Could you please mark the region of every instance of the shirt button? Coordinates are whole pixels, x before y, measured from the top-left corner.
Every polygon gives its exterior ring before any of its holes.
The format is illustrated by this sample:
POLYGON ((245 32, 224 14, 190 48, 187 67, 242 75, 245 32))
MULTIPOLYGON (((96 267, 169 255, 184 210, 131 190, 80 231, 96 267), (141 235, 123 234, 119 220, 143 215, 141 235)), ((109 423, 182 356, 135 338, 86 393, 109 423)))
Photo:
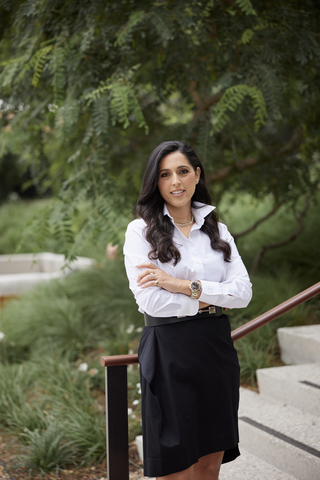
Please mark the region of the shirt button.
POLYGON ((190 312, 190 310, 188 310, 187 313, 188 315, 190 312))

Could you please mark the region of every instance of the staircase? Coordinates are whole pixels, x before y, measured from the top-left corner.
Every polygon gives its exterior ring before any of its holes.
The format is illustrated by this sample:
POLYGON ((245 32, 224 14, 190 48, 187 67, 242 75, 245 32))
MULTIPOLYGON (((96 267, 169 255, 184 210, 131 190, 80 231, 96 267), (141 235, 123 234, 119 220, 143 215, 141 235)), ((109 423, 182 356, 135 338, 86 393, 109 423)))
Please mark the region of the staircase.
MULTIPOLYGON (((320 325, 312 325, 277 329, 282 361, 289 366, 257 370, 259 394, 241 387, 240 394, 239 422, 241 455, 233 462, 222 465, 218 480, 320 480, 320 325)), ((142 460, 142 436, 136 438, 140 457, 142 460)))
POLYGON ((320 325, 282 328, 277 331, 283 363, 292 365, 280 367, 258 370, 257 375, 260 394, 241 388, 239 418, 241 456, 236 461, 221 466, 220 480, 320 480, 320 325))

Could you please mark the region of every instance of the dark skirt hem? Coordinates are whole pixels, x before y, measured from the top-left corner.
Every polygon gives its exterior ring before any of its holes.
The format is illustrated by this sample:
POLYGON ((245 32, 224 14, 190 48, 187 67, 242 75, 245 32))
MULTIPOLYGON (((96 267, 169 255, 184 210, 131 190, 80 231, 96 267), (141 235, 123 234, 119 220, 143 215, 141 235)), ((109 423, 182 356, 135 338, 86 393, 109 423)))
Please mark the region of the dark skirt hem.
MULTIPOLYGON (((199 452, 198 446, 195 445, 182 453, 178 455, 173 455, 168 457, 156 458, 144 458, 144 476, 149 477, 160 477, 179 472, 187 469, 197 462, 202 457, 218 451, 224 451, 224 455, 222 463, 227 463, 236 459, 240 454, 238 445, 231 447, 221 447, 217 450, 216 446, 211 448, 209 444, 206 448, 199 452)), ((214 438, 214 444, 216 444, 216 440, 214 438)))

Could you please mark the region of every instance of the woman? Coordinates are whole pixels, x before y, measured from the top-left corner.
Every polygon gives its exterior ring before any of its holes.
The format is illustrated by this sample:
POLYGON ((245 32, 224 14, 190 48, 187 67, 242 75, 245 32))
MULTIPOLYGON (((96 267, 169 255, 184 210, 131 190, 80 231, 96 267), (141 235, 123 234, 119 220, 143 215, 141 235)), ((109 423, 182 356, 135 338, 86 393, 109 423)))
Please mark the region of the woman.
POLYGON ((128 224, 124 248, 125 262, 130 288, 145 319, 145 326, 140 343, 139 354, 142 397, 142 417, 144 452, 144 471, 146 476, 172 480, 217 480, 221 463, 232 461, 239 455, 237 414, 239 398, 239 364, 230 333, 230 324, 222 309, 246 307, 251 298, 251 283, 233 240, 225 225, 218 223, 205 182, 203 168, 194 150, 186 144, 175 141, 161 143, 152 153, 147 164, 141 193, 138 202, 137 212, 140 218, 128 224))

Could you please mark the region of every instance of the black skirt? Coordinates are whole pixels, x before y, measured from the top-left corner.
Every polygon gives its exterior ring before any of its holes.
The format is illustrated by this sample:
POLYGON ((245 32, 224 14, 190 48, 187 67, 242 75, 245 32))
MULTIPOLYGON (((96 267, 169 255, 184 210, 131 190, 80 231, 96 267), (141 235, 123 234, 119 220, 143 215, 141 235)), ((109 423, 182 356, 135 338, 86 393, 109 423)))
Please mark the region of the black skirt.
POLYGON ((141 402, 142 412, 144 475, 151 477, 164 476, 186 469, 197 462, 199 458, 214 452, 224 451, 223 464, 233 460, 239 455, 238 442, 238 417, 240 370, 237 354, 232 341, 229 321, 226 315, 185 321, 173 324, 144 328, 139 348, 139 357, 142 397, 141 402))

